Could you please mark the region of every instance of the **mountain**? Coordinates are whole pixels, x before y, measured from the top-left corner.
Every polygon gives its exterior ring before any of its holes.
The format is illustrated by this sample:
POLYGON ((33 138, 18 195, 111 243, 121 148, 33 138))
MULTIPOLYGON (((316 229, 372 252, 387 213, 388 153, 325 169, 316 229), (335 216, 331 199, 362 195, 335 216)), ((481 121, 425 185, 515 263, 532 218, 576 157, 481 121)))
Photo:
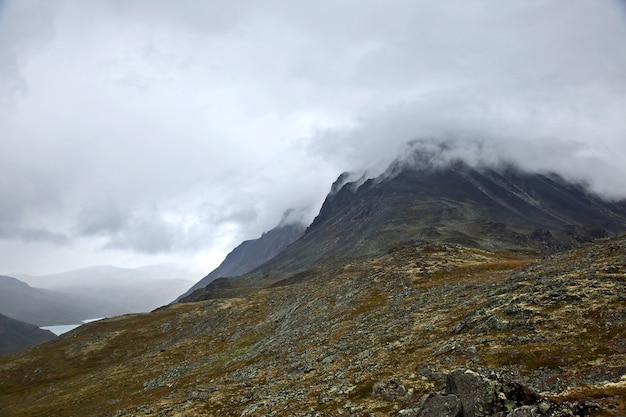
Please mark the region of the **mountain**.
MULTIPOLYGON (((183 279, 165 278, 156 278, 149 272, 145 272, 139 269, 126 268, 104 265, 80 269, 57 274, 37 276, 19 275, 20 278, 32 285, 72 295, 81 298, 89 299, 96 316, 81 317, 81 320, 98 317, 119 315, 128 313, 149 311, 168 303, 190 285, 189 281, 183 279)), ((147 271, 163 270, 162 268, 150 267, 147 271)))
POLYGON ((0 276, 0 313, 4 314, 24 322, 35 324, 39 326, 76 323, 86 319, 100 317, 99 311, 92 298, 50 290, 31 287, 27 284, 15 278, 6 276, 0 276))
POLYGON ((256 288, 307 279, 315 276, 321 263, 339 266, 345 262, 370 258, 411 242, 451 243, 483 249, 549 251, 568 249, 594 239, 626 230, 626 202, 608 202, 588 192, 580 185, 569 183, 555 174, 526 173, 511 166, 477 169, 459 161, 445 166, 393 164, 381 177, 366 180, 346 181, 350 174, 342 174, 334 184, 318 215, 302 237, 260 268, 240 279, 222 279, 180 300, 193 301, 224 295, 244 294, 256 288))
POLYGON ((588 193, 580 186, 568 183, 558 176, 526 173, 509 166, 497 170, 491 168, 475 169, 460 161, 444 168, 432 168, 392 167, 389 172, 378 178, 368 180, 362 184, 348 182, 327 198, 318 216, 311 226, 311 240, 318 233, 324 241, 333 242, 325 247, 333 251, 344 246, 347 241, 364 253, 374 253, 386 250, 391 245, 417 239, 438 242, 459 243, 475 247, 518 249, 565 249, 603 235, 624 230, 626 223, 626 206, 624 202, 610 203, 588 193))
POLYGON ((305 232, 305 227, 299 223, 291 223, 289 224, 282 224, 269 231, 264 233, 259 238, 245 241, 230 252, 219 266, 206 276, 194 285, 176 300, 177 301, 188 296, 195 291, 205 287, 218 278, 238 276, 249 272, 271 259, 300 237, 305 232))
POLYGON ((412 243, 364 261, 348 262, 339 268, 319 269, 316 279, 260 290, 248 296, 169 305, 150 313, 111 318, 85 325, 48 343, 0 361, 0 415, 16 417, 39 415, 76 416, 184 415, 189 416, 440 416, 444 413, 419 414, 431 399, 462 399, 463 415, 544 416, 587 415, 626 416, 626 315, 626 235, 598 240, 564 252, 548 255, 522 251, 488 250, 455 244, 412 243), (456 370, 469 368, 491 378, 450 387, 459 377, 478 379, 473 372, 456 370), (502 407, 497 412, 473 413, 476 404, 502 407), (460 387, 487 398, 470 401, 460 387), (449 389, 442 394, 437 391, 444 385, 449 389), (505 382, 515 390, 500 387, 505 382))
POLYGON ((0 355, 16 352, 57 338, 51 331, 41 329, 37 326, 13 319, 4 315, 0 314, 0 355))
POLYGON ((53 341, 0 360, 0 416, 215 416, 465 416, 626 416, 626 248, 626 216, 623 202, 608 202, 557 176, 525 172, 509 167, 474 168, 459 162, 446 165, 396 163, 379 178, 352 180, 344 174, 332 188, 316 219, 302 236, 269 261, 244 275, 218 278, 181 301, 147 313, 122 316, 89 323, 53 341))

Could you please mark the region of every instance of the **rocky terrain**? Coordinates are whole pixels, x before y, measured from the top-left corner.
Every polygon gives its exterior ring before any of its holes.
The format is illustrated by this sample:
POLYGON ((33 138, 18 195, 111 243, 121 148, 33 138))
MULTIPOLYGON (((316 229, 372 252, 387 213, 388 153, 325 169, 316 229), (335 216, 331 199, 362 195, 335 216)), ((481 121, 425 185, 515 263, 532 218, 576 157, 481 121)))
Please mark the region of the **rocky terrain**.
POLYGON ((602 239, 569 251, 545 256, 525 251, 489 250, 452 244, 408 244, 366 261, 349 263, 321 271, 310 279, 277 285, 238 297, 172 305, 147 314, 123 316, 88 324, 26 353, 0 358, 0 416, 335 416, 500 415, 504 416, 557 415, 626 415, 626 236, 602 239), (472 387, 490 388, 484 395, 467 399, 460 388, 459 375, 472 387))

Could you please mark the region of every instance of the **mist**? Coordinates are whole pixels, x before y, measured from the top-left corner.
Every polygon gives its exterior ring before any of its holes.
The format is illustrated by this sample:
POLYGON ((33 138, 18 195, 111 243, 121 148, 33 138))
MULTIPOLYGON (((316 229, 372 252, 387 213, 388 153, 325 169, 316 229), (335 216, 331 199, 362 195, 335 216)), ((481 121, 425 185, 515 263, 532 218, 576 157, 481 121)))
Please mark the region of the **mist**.
POLYGON ((57 2, 8 0, 0 3, 0 249, 5 254, 0 271, 45 274, 100 264, 113 264, 126 267, 175 262, 196 270, 199 278, 216 266, 234 246, 278 225, 289 208, 288 221, 311 222, 334 181, 345 170, 374 177, 416 143, 428 147, 446 143, 444 159, 460 158, 474 165, 508 161, 530 171, 554 172, 583 184, 608 199, 626 198, 626 117, 626 11, 622 2, 606 0, 591 2, 581 0, 506 2, 481 0, 470 3, 459 1, 320 1, 304 5, 279 0, 257 4, 244 1, 200 3, 193 1, 57 2))

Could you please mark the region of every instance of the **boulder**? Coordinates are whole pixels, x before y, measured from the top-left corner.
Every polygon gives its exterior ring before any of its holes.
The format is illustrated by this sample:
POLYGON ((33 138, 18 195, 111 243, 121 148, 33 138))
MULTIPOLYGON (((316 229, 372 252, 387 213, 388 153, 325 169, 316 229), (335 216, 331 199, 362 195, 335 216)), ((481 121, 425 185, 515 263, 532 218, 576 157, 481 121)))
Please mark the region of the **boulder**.
POLYGON ((462 405, 463 417, 478 417, 492 415, 497 406, 500 399, 498 395, 499 391, 499 385, 497 382, 484 377, 477 373, 470 370, 459 369, 448 374, 446 381, 446 393, 453 394, 458 397, 462 405))
POLYGON ((434 393, 429 395, 420 410, 418 417, 461 417, 463 413, 462 407, 460 399, 456 395, 450 394, 447 395, 438 393, 434 393))

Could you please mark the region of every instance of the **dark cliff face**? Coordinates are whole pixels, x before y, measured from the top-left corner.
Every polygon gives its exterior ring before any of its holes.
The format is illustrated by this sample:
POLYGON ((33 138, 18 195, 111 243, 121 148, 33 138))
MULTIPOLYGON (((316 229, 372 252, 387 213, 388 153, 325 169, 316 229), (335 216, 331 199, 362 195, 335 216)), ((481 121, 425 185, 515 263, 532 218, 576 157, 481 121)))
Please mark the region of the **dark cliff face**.
POLYGON ((53 333, 47 330, 43 330, 34 325, 19 321, 11 318, 4 315, 0 314, 0 355, 16 352, 57 338, 53 333))
POLYGON ((376 241, 379 246, 387 241, 421 239, 469 243, 476 246, 541 249, 532 238, 534 232, 541 231, 555 236, 553 240, 565 248, 610 233, 618 233, 626 229, 626 206, 623 202, 615 203, 607 202, 585 191, 583 187, 569 183, 557 176, 525 173, 510 167, 499 169, 474 169, 462 163, 457 163, 445 168, 423 170, 408 168, 400 170, 393 175, 368 180, 356 189, 352 182, 345 184, 336 193, 329 195, 309 230, 310 234, 327 233, 330 240, 366 246, 368 241, 376 241), (390 232, 398 237, 384 236, 390 232))
POLYGON ((298 223, 279 226, 263 234, 260 238, 252 240, 245 241, 230 252, 222 263, 214 270, 193 286, 185 293, 179 297, 176 301, 188 297, 195 291, 205 287, 218 278, 231 277, 238 276, 249 272, 276 256, 288 246, 300 237, 304 233, 305 227, 298 223))
POLYGON ((365 181, 347 182, 345 173, 335 182, 319 213, 304 235, 280 254, 253 272, 197 294, 194 300, 214 297, 217 293, 240 294, 253 287, 279 285, 278 276, 284 284, 311 278, 320 264, 340 266, 351 261, 384 254, 397 247, 418 242, 449 243, 485 249, 556 251, 571 248, 594 239, 626 230, 626 204, 622 202, 609 202, 589 193, 580 185, 569 183, 557 175, 528 173, 509 167, 475 169, 460 161, 443 167, 416 168, 395 164, 382 176, 365 181))

